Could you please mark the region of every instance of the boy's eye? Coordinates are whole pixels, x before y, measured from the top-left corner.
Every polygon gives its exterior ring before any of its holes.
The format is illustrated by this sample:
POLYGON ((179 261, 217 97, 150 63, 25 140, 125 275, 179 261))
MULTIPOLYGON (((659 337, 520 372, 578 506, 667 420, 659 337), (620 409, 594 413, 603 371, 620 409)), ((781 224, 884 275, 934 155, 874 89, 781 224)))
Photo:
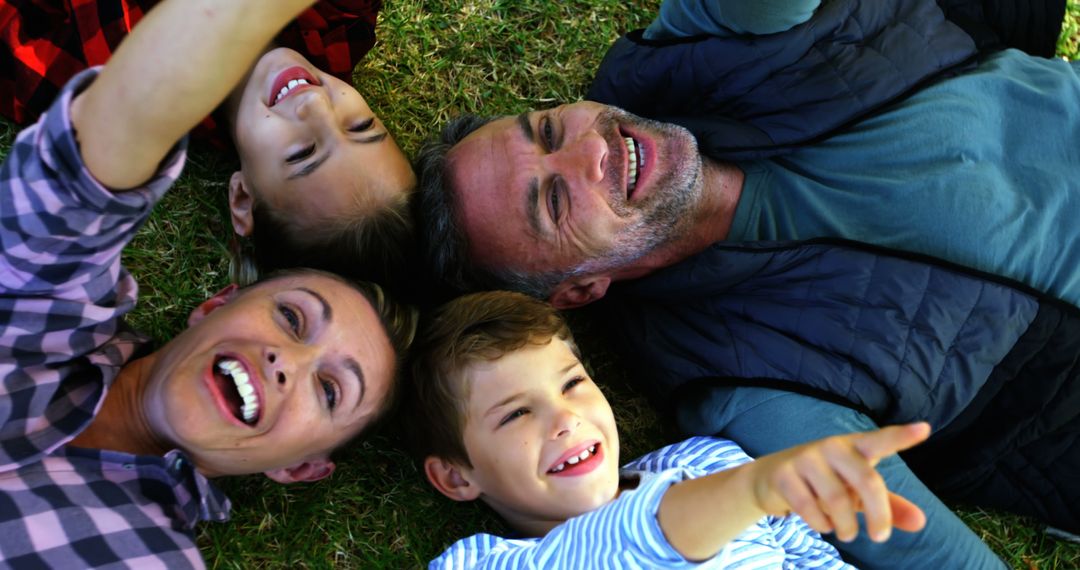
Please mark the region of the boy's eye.
POLYGON ((501 426, 505 425, 528 413, 528 410, 524 408, 520 408, 511 412, 501 420, 498 425, 501 426))
POLYGON ((315 143, 313 143, 308 146, 293 153, 286 158, 286 163, 291 164, 302 161, 304 159, 313 155, 316 149, 315 143))
POLYGON ((288 324, 289 327, 296 336, 300 336, 302 325, 302 320, 299 313, 286 305, 283 304, 278 306, 278 310, 288 324))
POLYGON ((348 129, 349 132, 354 133, 364 132, 372 127, 374 123, 374 119, 373 117, 359 122, 355 124, 348 129))
POLYGON ((332 381, 320 378, 319 381, 323 389, 326 398, 327 406, 330 411, 334 410, 338 402, 338 398, 337 385, 332 381))
POLYGON ((579 376, 571 379, 564 384, 563 389, 564 393, 569 391, 581 383, 585 381, 585 377, 579 376))

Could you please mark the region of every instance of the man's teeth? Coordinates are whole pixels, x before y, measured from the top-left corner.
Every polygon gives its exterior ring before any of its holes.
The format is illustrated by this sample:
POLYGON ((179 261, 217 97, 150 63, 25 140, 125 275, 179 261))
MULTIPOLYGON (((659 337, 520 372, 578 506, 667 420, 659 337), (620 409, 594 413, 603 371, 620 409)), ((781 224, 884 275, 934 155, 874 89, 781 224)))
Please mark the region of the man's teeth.
POLYGON ((258 399, 255 393, 255 389, 251 382, 248 374, 240 363, 234 360, 228 359, 224 359, 218 362, 217 367, 222 374, 230 377, 233 381, 239 394, 244 401, 241 411, 245 422, 250 423, 256 418, 259 410, 259 406, 258 399))
POLYGON ((628 194, 632 192, 636 187, 639 165, 643 163, 644 151, 643 147, 639 149, 633 138, 624 136, 624 140, 627 151, 628 161, 628 175, 627 186, 628 194))
POLYGON ((576 465, 578 463, 587 459, 596 452, 596 447, 594 444, 577 455, 569 458, 569 459, 552 469, 551 472, 555 473, 563 471, 568 466, 576 465))
POLYGON ((274 102, 276 103, 286 96, 289 92, 291 90, 299 85, 309 85, 309 82, 305 79, 298 79, 290 80, 287 85, 281 88, 276 97, 274 102))

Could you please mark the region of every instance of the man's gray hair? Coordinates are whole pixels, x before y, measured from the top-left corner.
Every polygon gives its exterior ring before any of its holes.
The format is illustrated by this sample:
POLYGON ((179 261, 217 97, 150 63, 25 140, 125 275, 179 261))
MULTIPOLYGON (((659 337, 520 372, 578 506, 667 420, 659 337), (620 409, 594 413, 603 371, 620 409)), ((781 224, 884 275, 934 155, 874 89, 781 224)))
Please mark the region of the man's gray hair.
POLYGON ((418 178, 418 188, 414 203, 421 254, 432 277, 438 280, 441 285, 460 293, 482 290, 505 289, 521 292, 542 299, 547 299, 556 285, 571 275, 566 272, 556 272, 533 274, 502 268, 483 268, 470 261, 468 239, 459 223, 458 193, 465 189, 454 187, 450 179, 447 157, 453 147, 474 131, 497 118, 466 114, 453 119, 443 128, 438 136, 427 141, 419 151, 413 164, 418 178))

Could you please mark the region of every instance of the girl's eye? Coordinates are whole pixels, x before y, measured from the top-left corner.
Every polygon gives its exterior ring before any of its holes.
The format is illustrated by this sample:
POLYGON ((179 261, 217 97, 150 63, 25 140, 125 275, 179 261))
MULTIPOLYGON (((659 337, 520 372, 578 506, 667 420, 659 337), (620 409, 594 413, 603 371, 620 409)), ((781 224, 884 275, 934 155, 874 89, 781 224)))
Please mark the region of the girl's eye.
POLYGON ((501 426, 505 425, 528 413, 528 410, 524 408, 520 408, 513 411, 501 420, 498 425, 501 426))
POLYGON ((547 149, 549 152, 554 150, 553 128, 550 120, 546 117, 541 119, 541 128, 543 140, 547 149))
POLYGON ((313 143, 308 146, 293 153, 286 158, 286 163, 290 164, 299 162, 313 155, 316 149, 316 145, 313 143))
POLYGON ((331 412, 335 409, 338 399, 337 387, 335 383, 331 381, 320 379, 320 383, 324 391, 328 408, 331 412))
POLYGON ((298 312, 295 311, 291 308, 285 305, 279 305, 278 309, 280 313, 286 320, 290 328, 296 336, 300 336, 302 324, 301 318, 298 312))
POLYGON ((571 379, 564 384, 563 389, 564 393, 569 391, 581 383, 585 381, 584 377, 579 376, 571 379))
POLYGON ((371 128, 374 124, 374 118, 372 117, 357 123, 350 127, 348 131, 352 133, 358 133, 363 132, 371 128))

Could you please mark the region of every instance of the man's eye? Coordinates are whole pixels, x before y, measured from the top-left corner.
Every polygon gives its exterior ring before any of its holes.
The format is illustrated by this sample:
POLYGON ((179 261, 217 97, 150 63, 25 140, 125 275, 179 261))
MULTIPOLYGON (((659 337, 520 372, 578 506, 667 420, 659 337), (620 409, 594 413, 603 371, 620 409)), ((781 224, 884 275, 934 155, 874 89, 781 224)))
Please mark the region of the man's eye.
POLYGON ((550 201, 550 207, 552 222, 558 223, 561 205, 560 202, 560 190, 558 184, 552 184, 549 201, 550 201))
POLYGON ((528 413, 528 410, 524 408, 520 408, 513 411, 506 416, 500 421, 498 425, 501 426, 505 425, 528 413))
POLYGON ((541 119, 541 127, 542 135, 546 148, 549 152, 554 150, 554 141, 553 128, 550 120, 545 117, 541 119))
POLYGON ((374 118, 372 117, 357 123, 350 127, 348 131, 352 133, 358 133, 363 132, 370 129, 374 124, 374 118))
POLYGON ((301 318, 298 312, 295 311, 291 308, 285 305, 279 305, 278 309, 280 313, 286 320, 290 328, 296 336, 300 336, 302 324, 301 318))
POLYGON ((324 391, 328 409, 331 411, 335 410, 338 400, 337 386, 334 382, 320 378, 320 383, 324 391))
POLYGON ((313 155, 316 149, 316 145, 313 143, 308 146, 290 155, 286 158, 286 162, 289 164, 295 163, 313 155))

